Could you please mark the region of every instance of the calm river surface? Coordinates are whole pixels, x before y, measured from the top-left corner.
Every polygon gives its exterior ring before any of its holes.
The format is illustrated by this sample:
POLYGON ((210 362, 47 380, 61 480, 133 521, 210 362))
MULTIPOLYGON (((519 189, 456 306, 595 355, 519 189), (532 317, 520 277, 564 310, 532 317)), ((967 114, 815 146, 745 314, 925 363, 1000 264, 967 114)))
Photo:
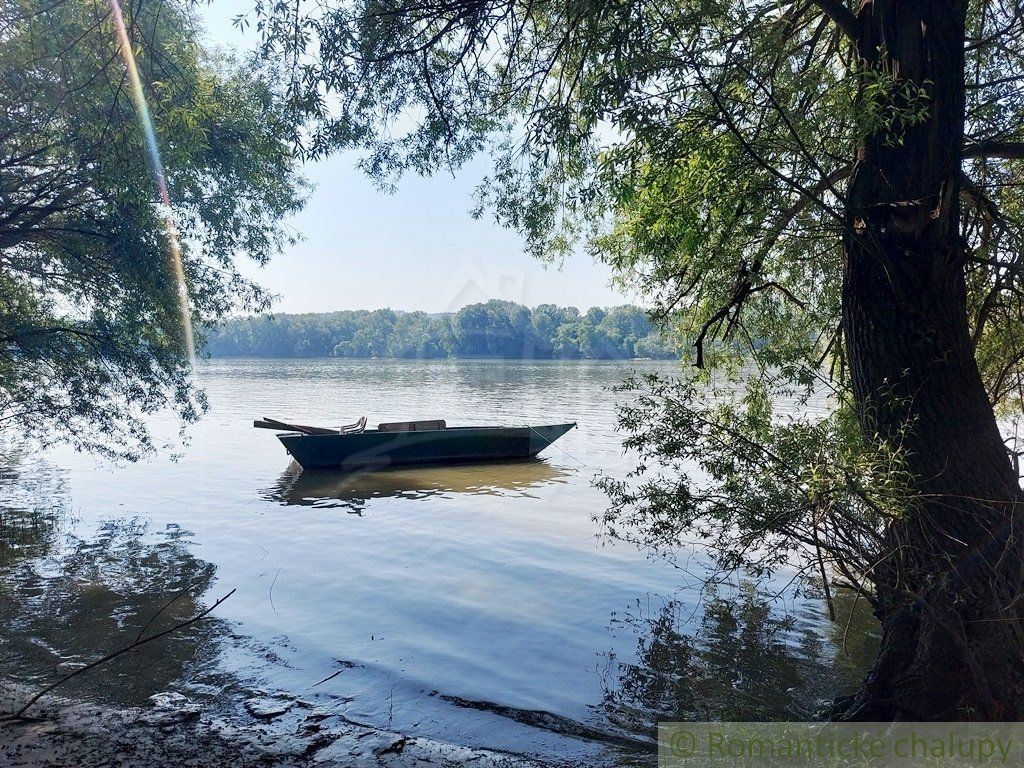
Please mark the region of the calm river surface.
POLYGON ((169 604, 153 627, 181 620, 235 588, 211 619, 75 681, 77 693, 117 703, 139 703, 158 691, 173 690, 227 708, 259 690, 289 692, 354 720, 464 745, 515 750, 557 760, 631 762, 636 741, 650 741, 658 718, 795 719, 811 716, 821 700, 855 685, 872 650, 871 623, 858 619, 841 650, 848 605, 833 625, 816 599, 775 599, 742 583, 702 595, 699 565, 683 570, 602 538, 593 517, 604 509, 605 497, 590 484, 598 472, 621 476, 632 467, 614 427, 616 394, 607 390, 634 368, 672 372, 671 362, 575 363, 472 361, 215 360, 202 363, 197 377, 212 406, 176 461, 164 455, 136 465, 112 467, 63 449, 0 464, 0 658, 6 673, 33 684, 54 679, 56 664, 92 659, 132 639, 157 608, 169 604), (366 413, 370 422, 443 417, 451 424, 579 422, 536 463, 384 472, 360 476, 299 472, 271 432, 251 428, 261 416, 325 424, 349 422, 366 413))

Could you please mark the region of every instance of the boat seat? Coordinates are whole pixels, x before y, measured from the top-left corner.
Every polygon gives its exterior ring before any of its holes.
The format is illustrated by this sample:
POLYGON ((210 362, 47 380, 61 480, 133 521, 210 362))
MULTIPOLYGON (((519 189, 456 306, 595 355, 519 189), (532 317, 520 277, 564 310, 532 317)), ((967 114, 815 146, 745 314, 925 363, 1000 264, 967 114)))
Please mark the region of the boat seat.
POLYGON ((367 416, 362 416, 358 421, 352 424, 339 427, 339 433, 344 434, 350 434, 359 433, 364 431, 367 423, 367 416))
POLYGON ((378 431, 385 432, 426 431, 433 431, 446 429, 446 424, 445 420, 421 420, 419 421, 411 421, 387 423, 378 424, 378 431))

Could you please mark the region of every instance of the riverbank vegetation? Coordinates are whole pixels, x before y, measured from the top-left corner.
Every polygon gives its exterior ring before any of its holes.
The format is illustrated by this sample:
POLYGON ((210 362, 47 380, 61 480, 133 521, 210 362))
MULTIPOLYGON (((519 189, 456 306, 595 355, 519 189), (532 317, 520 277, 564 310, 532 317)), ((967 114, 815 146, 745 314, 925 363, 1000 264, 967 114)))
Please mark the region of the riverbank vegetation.
POLYGON ((0 272, 0 425, 43 444, 65 441, 115 457, 132 458, 152 447, 142 416, 170 406, 187 424, 201 413, 204 401, 191 378, 189 326, 212 322, 228 312, 265 307, 262 291, 237 271, 235 257, 267 260, 289 240, 280 220, 300 207, 305 192, 296 171, 292 132, 271 66, 255 61, 238 61, 203 50, 197 21, 186 3, 140 0, 116 15, 111 5, 80 0, 5 0, 0 6, 0 272))
POLYGON ((835 706, 833 716, 866 720, 1017 719, 1024 713, 1024 494, 993 409, 1019 415, 1024 396, 1024 320, 1021 227, 1024 145, 1024 35, 1019 4, 1002 0, 637 1, 600 3, 433 0, 341 3, 306 16, 299 3, 256 2, 265 54, 295 61, 289 91, 311 126, 309 152, 357 149, 370 176, 387 185, 403 173, 448 172, 482 151, 493 156, 493 171, 480 187, 480 212, 521 231, 534 254, 555 259, 581 246, 608 262, 688 340, 698 372, 673 381, 638 381, 645 398, 621 422, 645 458, 631 482, 610 484, 609 522, 619 534, 664 547, 697 537, 719 546, 721 567, 764 573, 790 559, 871 601, 884 630, 878 660, 858 693, 835 706), (780 421, 772 405, 780 398, 805 402, 827 391, 831 407, 780 421))
MULTIPOLYGON (((257 0, 239 22, 258 34, 262 56, 240 63, 204 52, 189 4, 175 0, 142 0, 126 7, 77 0, 9 0, 0 10, 0 424, 45 444, 63 441, 113 457, 134 458, 151 446, 144 417, 168 406, 186 423, 198 417, 204 401, 190 378, 192 327, 212 328, 232 312, 263 310, 263 294, 236 269, 236 257, 270 258, 288 241, 280 222, 303 202, 295 161, 353 149, 371 178, 386 188, 404 173, 452 172, 480 153, 491 153, 494 170, 480 186, 478 212, 522 232, 528 251, 552 261, 581 248, 608 263, 690 349, 694 368, 675 379, 638 379, 639 401, 622 411, 621 425, 644 458, 632 478, 605 481, 612 504, 604 520, 613 534, 665 550, 694 537, 710 543, 722 569, 764 575, 789 562, 871 602, 884 632, 878 659, 859 690, 833 707, 834 717, 865 720, 1018 719, 1024 716, 1024 505, 1012 426, 1024 404, 1024 29, 1019 3, 1002 0, 635 0, 599 3, 483 0, 328 0, 308 9, 296 0, 257 0), (785 421, 774 410, 778 400, 820 405, 785 421)), ((309 348, 341 356, 522 355, 644 354, 651 335, 628 331, 630 312, 556 317, 489 303, 445 322, 418 313, 359 315, 350 336, 305 334, 309 348)))
POLYGON ((625 306, 608 309, 592 308, 584 313, 573 307, 539 306, 533 309, 507 301, 496 300, 467 306, 454 313, 397 312, 388 309, 306 314, 289 314, 235 318, 209 332, 206 349, 212 357, 323 357, 424 359, 481 357, 515 359, 597 359, 670 358, 675 356, 642 308, 625 306))

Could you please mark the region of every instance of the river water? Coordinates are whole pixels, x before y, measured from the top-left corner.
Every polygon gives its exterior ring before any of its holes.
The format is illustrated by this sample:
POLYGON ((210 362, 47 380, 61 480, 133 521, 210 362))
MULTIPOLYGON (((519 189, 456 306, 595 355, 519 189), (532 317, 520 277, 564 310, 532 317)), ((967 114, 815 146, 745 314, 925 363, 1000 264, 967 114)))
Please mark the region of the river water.
POLYGON ((634 369, 672 373, 673 363, 456 361, 218 360, 203 362, 196 376, 212 406, 177 457, 165 454, 132 466, 109 466, 64 449, 5 460, 0 472, 0 658, 7 674, 34 685, 131 641, 158 610, 149 632, 187 618, 234 588, 235 592, 205 620, 68 684, 77 694, 117 704, 138 704, 159 691, 176 691, 228 709, 258 690, 287 692, 366 723, 463 745, 513 750, 556 760, 623 763, 639 761, 659 719, 800 719, 812 716, 822 700, 854 687, 870 658, 876 638, 861 601, 848 631, 849 599, 833 624, 818 599, 774 596, 741 580, 711 592, 703 588, 699 551, 672 564, 601 537, 597 516, 607 501, 591 482, 599 472, 621 477, 632 467, 615 430, 615 401, 625 396, 608 390, 634 369), (365 414, 371 422, 443 417, 451 424, 579 422, 535 463, 389 471, 360 475, 300 472, 271 433, 251 426, 261 416, 327 425, 350 422, 365 414))

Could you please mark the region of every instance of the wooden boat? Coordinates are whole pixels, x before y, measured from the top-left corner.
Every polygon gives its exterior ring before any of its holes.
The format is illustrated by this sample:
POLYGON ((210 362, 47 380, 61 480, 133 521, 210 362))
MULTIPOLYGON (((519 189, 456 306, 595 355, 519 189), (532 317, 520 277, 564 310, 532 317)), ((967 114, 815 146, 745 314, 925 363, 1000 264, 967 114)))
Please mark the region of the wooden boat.
POLYGON ((267 418, 253 423, 255 427, 289 430, 277 436, 290 455, 305 469, 329 468, 360 469, 433 464, 453 464, 531 459, 575 426, 576 422, 541 426, 506 426, 448 427, 443 420, 382 423, 375 429, 365 429, 365 417, 355 424, 333 429, 292 424, 267 418))

